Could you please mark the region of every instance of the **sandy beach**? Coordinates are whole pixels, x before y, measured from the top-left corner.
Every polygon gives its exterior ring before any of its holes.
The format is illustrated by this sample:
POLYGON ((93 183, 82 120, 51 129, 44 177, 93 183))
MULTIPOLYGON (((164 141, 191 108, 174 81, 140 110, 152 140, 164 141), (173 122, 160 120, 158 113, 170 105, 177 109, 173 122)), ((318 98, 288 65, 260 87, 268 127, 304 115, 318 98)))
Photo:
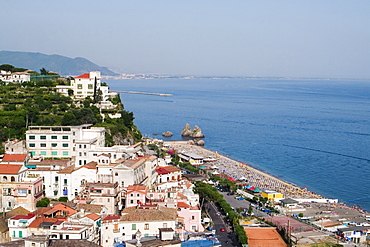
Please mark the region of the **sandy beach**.
POLYGON ((267 173, 263 172, 248 165, 234 160, 230 158, 199 146, 191 145, 184 141, 179 141, 175 142, 167 142, 165 143, 179 152, 194 153, 206 157, 211 157, 217 160, 213 162, 207 162, 208 166, 216 166, 218 172, 223 173, 235 179, 243 177, 246 178, 246 183, 262 190, 271 190, 282 193, 284 194, 286 198, 294 198, 298 199, 307 198, 324 199, 322 196, 277 178, 267 173))

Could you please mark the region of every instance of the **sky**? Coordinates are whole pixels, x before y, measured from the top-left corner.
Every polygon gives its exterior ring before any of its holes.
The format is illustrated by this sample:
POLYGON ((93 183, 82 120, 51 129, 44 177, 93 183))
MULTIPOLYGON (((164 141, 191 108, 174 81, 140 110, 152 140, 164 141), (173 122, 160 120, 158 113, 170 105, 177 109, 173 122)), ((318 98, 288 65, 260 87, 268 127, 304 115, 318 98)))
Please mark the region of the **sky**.
POLYGON ((0 50, 34 52, 63 55, 71 58, 84 57, 100 66, 107 67, 117 72, 210 76, 258 76, 352 78, 370 78, 370 1, 366 0, 278 0, 189 0, 185 1, 167 0, 108 0, 104 1, 86 0, 47 0, 34 0, 30 1, 18 0, 0 0, 1 11, 0 20, 2 33, 0 41, 0 50))

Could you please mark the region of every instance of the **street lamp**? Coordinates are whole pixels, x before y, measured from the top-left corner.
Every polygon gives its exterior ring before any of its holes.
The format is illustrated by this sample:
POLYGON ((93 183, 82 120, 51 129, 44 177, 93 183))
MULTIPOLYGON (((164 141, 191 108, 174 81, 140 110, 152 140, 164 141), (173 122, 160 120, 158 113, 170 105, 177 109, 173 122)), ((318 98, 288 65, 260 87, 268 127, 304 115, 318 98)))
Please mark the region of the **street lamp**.
POLYGON ((142 235, 139 229, 138 230, 136 233, 136 237, 137 241, 136 246, 141 247, 142 245, 140 241, 140 239, 142 236, 142 235))

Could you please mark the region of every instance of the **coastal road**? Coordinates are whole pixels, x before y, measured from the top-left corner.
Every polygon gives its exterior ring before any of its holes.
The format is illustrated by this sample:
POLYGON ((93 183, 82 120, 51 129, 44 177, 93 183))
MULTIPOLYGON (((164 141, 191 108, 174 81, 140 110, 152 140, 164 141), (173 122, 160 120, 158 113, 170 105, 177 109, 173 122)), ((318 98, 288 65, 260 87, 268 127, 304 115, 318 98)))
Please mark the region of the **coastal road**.
POLYGON ((213 229, 216 230, 216 234, 222 246, 238 247, 240 246, 234 233, 226 221, 226 216, 221 214, 218 215, 219 210, 216 205, 212 202, 205 203, 205 207, 213 222, 213 229), (220 229, 225 227, 226 231, 221 233, 220 229))

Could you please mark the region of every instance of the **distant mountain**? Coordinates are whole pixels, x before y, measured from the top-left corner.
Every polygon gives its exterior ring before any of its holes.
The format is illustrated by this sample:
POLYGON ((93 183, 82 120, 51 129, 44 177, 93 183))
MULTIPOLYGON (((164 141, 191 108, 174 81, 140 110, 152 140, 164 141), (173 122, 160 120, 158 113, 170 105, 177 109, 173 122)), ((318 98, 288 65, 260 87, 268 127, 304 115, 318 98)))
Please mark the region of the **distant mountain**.
POLYGON ((41 68, 45 68, 49 71, 55 72, 61 75, 80 75, 92 71, 100 71, 102 75, 106 75, 113 76, 118 74, 113 72, 105 67, 101 67, 82 57, 71 58, 59 55, 48 55, 40 53, 27 52, 0 51, 0 64, 10 64, 16 67, 20 68, 24 68, 32 70, 39 72, 41 68))

